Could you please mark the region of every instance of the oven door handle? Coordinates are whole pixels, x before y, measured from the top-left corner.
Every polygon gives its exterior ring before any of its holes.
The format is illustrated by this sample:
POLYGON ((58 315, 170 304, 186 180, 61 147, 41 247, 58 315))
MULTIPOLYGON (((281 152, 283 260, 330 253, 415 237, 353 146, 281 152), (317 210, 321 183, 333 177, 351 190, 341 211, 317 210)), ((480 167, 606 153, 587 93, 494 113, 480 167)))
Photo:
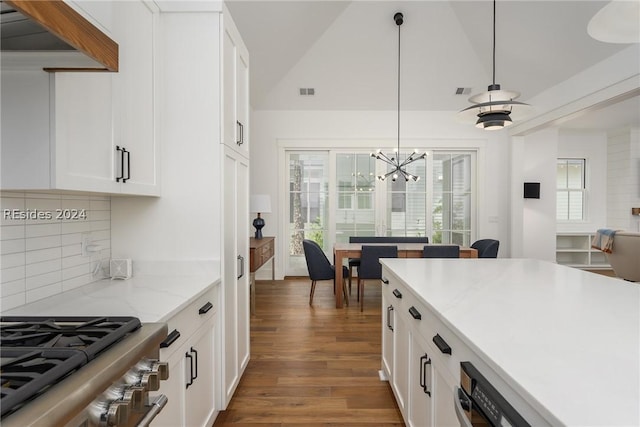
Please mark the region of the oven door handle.
POLYGON ((137 427, 148 427, 154 419, 162 410, 166 406, 168 399, 164 394, 160 394, 149 405, 150 409, 149 410, 136 426, 137 427))
POLYGON ((468 418, 465 411, 462 406, 463 398, 470 412, 471 408, 471 402, 469 398, 466 394, 461 388, 456 386, 454 389, 454 403, 456 415, 460 423, 460 427, 473 427, 470 420, 468 418))

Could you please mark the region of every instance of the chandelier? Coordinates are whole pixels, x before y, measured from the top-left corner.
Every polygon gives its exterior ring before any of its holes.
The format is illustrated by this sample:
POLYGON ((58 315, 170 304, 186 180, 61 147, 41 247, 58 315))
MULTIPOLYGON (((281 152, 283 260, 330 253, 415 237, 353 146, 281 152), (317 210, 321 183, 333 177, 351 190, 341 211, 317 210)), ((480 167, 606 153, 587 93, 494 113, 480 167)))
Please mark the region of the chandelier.
POLYGON ((476 127, 487 130, 496 130, 501 129, 512 124, 511 114, 514 108, 523 109, 529 107, 528 104, 513 100, 521 96, 518 92, 502 90, 500 85, 495 83, 495 66, 496 26, 496 1, 493 0, 493 77, 492 84, 488 86, 488 91, 472 96, 467 100, 475 105, 473 105, 464 109, 459 113, 465 116, 470 112, 477 116, 476 127))
POLYGON ((416 149, 403 161, 400 160, 400 74, 401 44, 400 29, 403 22, 403 14, 398 12, 394 15, 393 19, 398 27, 398 80, 397 84, 398 90, 398 111, 397 115, 398 119, 397 132, 397 149, 394 149, 394 153, 388 156, 379 149, 375 152, 371 153, 371 157, 375 157, 377 160, 381 160, 391 166, 391 170, 384 175, 379 175, 377 178, 382 181, 391 176, 392 181, 396 181, 400 176, 406 181, 412 180, 417 181, 421 178, 406 171, 406 166, 415 161, 425 158, 426 153, 419 154, 416 149))

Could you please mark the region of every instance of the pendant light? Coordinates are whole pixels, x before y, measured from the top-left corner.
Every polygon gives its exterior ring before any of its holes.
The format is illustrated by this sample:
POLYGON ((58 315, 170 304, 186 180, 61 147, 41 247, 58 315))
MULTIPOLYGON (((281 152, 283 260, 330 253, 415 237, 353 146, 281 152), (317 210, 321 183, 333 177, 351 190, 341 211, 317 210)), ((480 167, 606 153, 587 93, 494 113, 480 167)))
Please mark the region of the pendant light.
POLYGON ((492 84, 488 86, 488 91, 473 96, 468 99, 473 105, 459 112, 466 117, 467 113, 472 113, 477 116, 476 127, 487 130, 498 130, 503 128, 512 124, 511 114, 514 108, 520 109, 528 107, 528 104, 513 100, 521 96, 518 92, 502 90, 500 85, 495 83, 495 61, 496 31, 496 0, 493 0, 493 63, 492 84))
POLYGON ((398 109, 397 118, 398 122, 397 129, 397 149, 394 150, 394 153, 388 156, 379 149, 370 156, 380 160, 391 166, 391 170, 385 174, 377 177, 379 180, 383 181, 390 176, 394 183, 400 176, 406 181, 412 180, 417 181, 421 178, 406 171, 406 166, 425 157, 427 153, 419 154, 415 149, 402 163, 400 160, 400 79, 401 39, 400 30, 403 23, 403 14, 398 12, 394 15, 393 19, 398 27, 398 79, 397 83, 398 93, 398 109))

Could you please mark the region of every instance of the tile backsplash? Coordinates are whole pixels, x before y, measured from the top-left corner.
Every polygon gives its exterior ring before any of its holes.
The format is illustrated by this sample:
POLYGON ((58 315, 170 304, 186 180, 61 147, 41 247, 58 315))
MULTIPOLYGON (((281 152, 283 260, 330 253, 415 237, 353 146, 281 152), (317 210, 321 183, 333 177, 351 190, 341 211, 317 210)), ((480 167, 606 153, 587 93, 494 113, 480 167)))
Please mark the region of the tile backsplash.
POLYGON ((50 193, 14 192, 2 191, 0 195, 0 244, 0 310, 6 310, 81 286, 107 277, 109 260, 111 252, 111 200, 109 196, 50 193), (83 255, 83 240, 87 249, 83 255))

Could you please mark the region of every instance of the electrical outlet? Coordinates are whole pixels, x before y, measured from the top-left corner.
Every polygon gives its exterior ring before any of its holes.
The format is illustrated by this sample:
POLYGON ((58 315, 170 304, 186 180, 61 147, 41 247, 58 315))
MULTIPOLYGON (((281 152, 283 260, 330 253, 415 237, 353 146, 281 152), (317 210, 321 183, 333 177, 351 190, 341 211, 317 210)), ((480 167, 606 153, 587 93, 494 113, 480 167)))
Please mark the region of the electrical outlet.
POLYGON ((80 253, 84 256, 91 256, 91 255, 87 250, 87 246, 89 246, 89 243, 91 238, 88 233, 83 233, 80 237, 80 253))

